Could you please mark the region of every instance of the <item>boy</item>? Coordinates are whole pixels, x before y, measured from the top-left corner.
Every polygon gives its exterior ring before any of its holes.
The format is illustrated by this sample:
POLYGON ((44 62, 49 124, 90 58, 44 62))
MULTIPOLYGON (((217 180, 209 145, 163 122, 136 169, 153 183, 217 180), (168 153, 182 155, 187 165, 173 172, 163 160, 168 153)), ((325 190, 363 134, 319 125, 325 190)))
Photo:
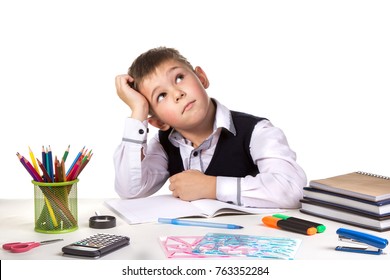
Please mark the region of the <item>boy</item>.
POLYGON ((116 76, 116 84, 117 94, 131 110, 131 117, 126 119, 122 141, 114 153, 115 185, 116 192, 123 198, 133 198, 149 196, 158 191, 169 178, 169 189, 175 197, 189 201, 205 198, 214 199, 239 205, 252 207, 291 208, 299 208, 302 195, 302 189, 306 184, 306 174, 296 162, 295 153, 289 147, 284 133, 270 123, 267 119, 229 110, 216 100, 208 96, 206 90, 209 85, 209 80, 202 68, 193 66, 176 49, 160 47, 148 51, 140 55, 131 65, 127 74, 116 76), (147 144, 148 123, 158 128, 159 132, 147 144))

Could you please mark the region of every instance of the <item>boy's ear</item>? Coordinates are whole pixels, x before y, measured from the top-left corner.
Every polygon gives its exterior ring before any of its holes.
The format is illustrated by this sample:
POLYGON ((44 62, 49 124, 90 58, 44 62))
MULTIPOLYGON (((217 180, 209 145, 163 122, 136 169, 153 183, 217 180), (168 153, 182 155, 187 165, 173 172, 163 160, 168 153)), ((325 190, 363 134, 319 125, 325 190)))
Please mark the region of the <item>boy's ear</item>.
POLYGON ((195 72, 202 84, 205 89, 207 89, 209 86, 209 81, 206 74, 201 67, 197 66, 196 68, 195 66, 195 72))
POLYGON ((150 116, 148 119, 148 123, 157 128, 163 131, 170 129, 170 126, 163 122, 161 120, 154 116, 150 116))

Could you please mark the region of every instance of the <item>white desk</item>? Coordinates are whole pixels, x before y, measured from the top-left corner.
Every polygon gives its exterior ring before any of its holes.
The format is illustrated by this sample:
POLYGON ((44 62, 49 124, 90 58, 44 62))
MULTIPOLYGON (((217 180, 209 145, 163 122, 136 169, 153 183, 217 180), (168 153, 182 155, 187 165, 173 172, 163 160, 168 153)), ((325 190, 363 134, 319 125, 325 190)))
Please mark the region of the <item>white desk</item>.
POLYGON ((75 260, 71 258, 62 256, 61 247, 99 232, 103 232, 129 236, 131 240, 130 245, 99 259, 102 260, 167 260, 158 240, 160 236, 179 235, 203 235, 209 232, 221 232, 256 235, 300 238, 302 242, 295 259, 300 260, 390 260, 390 246, 384 250, 387 254, 383 255, 371 255, 334 251, 335 246, 340 245, 336 231, 340 227, 348 228, 373 234, 390 240, 390 232, 375 232, 303 214, 297 210, 286 212, 286 215, 298 217, 324 224, 327 228, 325 232, 309 236, 267 227, 262 224, 261 219, 262 215, 250 215, 226 216, 209 219, 212 221, 226 223, 235 223, 245 227, 239 230, 234 230, 172 225, 155 223, 134 225, 128 224, 103 204, 104 200, 91 200, 79 199, 78 206, 78 214, 79 228, 73 232, 62 234, 47 234, 34 232, 34 209, 33 200, 10 200, 0 199, 0 224, 1 244, 16 241, 41 241, 50 239, 63 238, 63 241, 38 247, 25 253, 12 253, 0 248, 0 260, 75 260), (103 230, 89 228, 89 217, 94 215, 96 210, 101 214, 113 215, 117 217, 117 227, 103 230))

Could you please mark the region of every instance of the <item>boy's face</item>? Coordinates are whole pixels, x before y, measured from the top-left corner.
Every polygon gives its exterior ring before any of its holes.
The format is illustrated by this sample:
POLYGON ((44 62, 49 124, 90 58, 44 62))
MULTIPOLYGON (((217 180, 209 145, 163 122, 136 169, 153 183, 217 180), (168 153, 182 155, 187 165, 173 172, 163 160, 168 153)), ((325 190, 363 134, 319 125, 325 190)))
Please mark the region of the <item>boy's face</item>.
POLYGON ((154 72, 144 79, 139 86, 139 90, 147 99, 155 116, 164 123, 178 130, 190 130, 194 129, 203 123, 210 109, 210 99, 205 90, 208 86, 208 82, 207 77, 201 68, 198 67, 193 71, 179 62, 170 60, 160 65, 154 72))

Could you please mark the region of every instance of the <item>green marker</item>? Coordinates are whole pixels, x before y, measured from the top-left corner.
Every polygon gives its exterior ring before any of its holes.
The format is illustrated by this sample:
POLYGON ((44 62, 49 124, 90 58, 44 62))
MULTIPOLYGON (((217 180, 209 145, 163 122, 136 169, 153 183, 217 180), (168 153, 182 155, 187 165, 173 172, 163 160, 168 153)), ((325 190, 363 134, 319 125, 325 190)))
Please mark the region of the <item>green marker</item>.
POLYGON ((321 233, 325 231, 326 227, 324 225, 310 221, 298 218, 286 216, 287 215, 277 214, 276 214, 272 216, 278 218, 285 220, 288 220, 292 222, 296 222, 298 224, 303 224, 310 227, 314 227, 317 229, 317 233, 321 233))

